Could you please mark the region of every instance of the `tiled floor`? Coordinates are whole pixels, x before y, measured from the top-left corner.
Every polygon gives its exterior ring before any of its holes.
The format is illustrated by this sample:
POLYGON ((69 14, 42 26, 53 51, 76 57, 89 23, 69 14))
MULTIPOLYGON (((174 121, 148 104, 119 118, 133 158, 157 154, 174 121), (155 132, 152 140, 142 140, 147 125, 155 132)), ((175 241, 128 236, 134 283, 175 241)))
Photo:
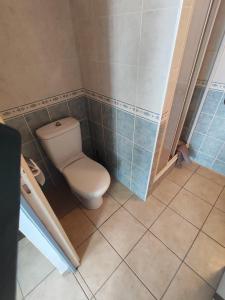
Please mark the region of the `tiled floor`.
POLYGON ((211 300, 224 269, 225 263, 225 178, 206 169, 194 165, 179 169, 174 169, 160 184, 153 192, 146 202, 141 201, 118 182, 113 182, 100 209, 93 211, 86 210, 76 203, 73 207, 69 202, 70 212, 59 214, 62 224, 81 258, 81 265, 76 273, 61 276, 41 254, 29 243, 25 240, 20 242, 18 270, 18 294, 17 299, 24 299, 35 300, 39 299, 50 300, 73 299, 124 300, 160 299, 167 300, 211 300))

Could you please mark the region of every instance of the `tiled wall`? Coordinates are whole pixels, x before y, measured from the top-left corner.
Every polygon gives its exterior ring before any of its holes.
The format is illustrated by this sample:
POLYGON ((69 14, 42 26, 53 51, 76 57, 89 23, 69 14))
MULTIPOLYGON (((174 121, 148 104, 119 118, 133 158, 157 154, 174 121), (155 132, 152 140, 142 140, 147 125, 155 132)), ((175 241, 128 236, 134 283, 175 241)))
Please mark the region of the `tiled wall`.
POLYGON ((36 129, 55 120, 69 116, 73 116, 80 121, 82 137, 83 146, 84 152, 88 155, 92 155, 92 151, 90 135, 87 116, 87 107, 86 109, 87 102, 85 96, 80 96, 63 101, 53 105, 48 105, 32 112, 24 113, 12 118, 6 120, 6 124, 17 129, 21 133, 22 139, 22 152, 25 156, 33 159, 40 167, 44 172, 46 179, 50 179, 54 181, 55 177, 59 175, 58 171, 54 167, 48 158, 46 154, 42 148, 39 142, 35 133, 36 129))
POLYGON ((129 113, 123 110, 117 108, 111 105, 100 102, 93 99, 89 98, 88 103, 89 123, 93 148, 96 159, 104 165, 105 165, 109 172, 142 199, 145 199, 147 194, 148 183, 152 160, 152 154, 155 142, 157 130, 157 123, 148 120, 137 116, 133 113, 129 113))

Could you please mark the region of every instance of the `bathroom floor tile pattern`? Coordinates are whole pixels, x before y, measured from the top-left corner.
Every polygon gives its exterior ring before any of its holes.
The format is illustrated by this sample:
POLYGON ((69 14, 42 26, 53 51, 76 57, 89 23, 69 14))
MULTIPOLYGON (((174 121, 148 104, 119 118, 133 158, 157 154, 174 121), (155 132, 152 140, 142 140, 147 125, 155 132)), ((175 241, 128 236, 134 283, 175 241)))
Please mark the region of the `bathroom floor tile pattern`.
MULTIPOLYGON (((101 208, 91 211, 84 208, 79 203, 71 206, 71 201, 67 201, 68 206, 61 215, 57 210, 63 226, 75 247, 81 259, 81 265, 75 274, 60 275, 56 269, 25 239, 19 242, 19 250, 17 296, 17 300, 28 299, 65 299, 130 300, 134 299, 191 300, 211 300, 223 272, 225 264, 225 178, 207 169, 194 165, 186 165, 181 169, 173 169, 157 187, 144 203, 121 184, 113 180, 110 188, 104 198, 104 203, 101 208)), ((55 207, 59 208, 56 202, 55 207)))

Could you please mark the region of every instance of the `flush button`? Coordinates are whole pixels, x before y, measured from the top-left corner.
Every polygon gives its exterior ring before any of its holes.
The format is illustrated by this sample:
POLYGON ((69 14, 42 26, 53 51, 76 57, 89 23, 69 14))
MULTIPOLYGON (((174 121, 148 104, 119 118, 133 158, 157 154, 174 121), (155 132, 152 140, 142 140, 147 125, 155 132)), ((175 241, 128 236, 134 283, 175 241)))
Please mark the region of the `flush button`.
POLYGON ((58 120, 55 124, 55 126, 61 126, 62 125, 58 120))

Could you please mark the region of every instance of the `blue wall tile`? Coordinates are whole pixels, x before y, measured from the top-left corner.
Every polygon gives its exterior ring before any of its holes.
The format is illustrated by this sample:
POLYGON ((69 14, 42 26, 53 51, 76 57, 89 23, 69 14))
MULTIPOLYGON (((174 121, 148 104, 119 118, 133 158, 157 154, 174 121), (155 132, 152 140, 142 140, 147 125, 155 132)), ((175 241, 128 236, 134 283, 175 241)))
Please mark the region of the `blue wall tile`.
POLYGON ((124 159, 119 156, 118 155, 117 164, 117 175, 120 177, 124 177, 122 176, 130 178, 131 176, 131 161, 128 161, 124 159))
POLYGON ((65 102, 61 103, 59 103, 48 107, 48 110, 50 115, 51 121, 55 121, 69 116, 69 112, 67 103, 65 102))
POLYGON ((72 116, 78 120, 82 120, 87 118, 87 101, 86 97, 80 97, 78 98, 74 98, 68 101, 68 105, 72 116))
POLYGON ((116 176, 117 180, 118 180, 125 186, 129 189, 131 189, 131 178, 129 177, 124 176, 121 174, 117 174, 117 178, 116 176))
POLYGON ((118 142, 117 147, 118 155, 127 160, 130 161, 132 160, 132 153, 133 143, 127 139, 122 137, 123 136, 117 135, 117 138, 118 142))
POLYGON ((112 131, 104 128, 104 138, 105 146, 106 148, 111 150, 112 151, 117 152, 117 135, 115 131, 112 131))
POLYGON ((208 133, 208 135, 214 137, 218 139, 225 140, 225 119, 223 119, 219 117, 215 117, 213 120, 211 125, 210 126, 208 133))
POLYGON ((224 97, 223 97, 217 110, 216 115, 217 116, 221 117, 221 118, 225 119, 225 110, 224 97))
POLYGON ((85 154, 91 158, 93 158, 93 148, 91 140, 91 138, 85 138, 87 139, 83 139, 82 142, 82 148, 84 149, 82 149, 85 154))
POLYGON ((207 155, 201 152, 197 152, 194 156, 193 153, 191 156, 195 162, 196 162, 201 165, 205 167, 210 168, 212 167, 212 165, 214 158, 207 155))
POLYGON ((22 145, 22 152, 25 157, 30 158, 37 162, 37 161, 42 160, 42 158, 40 154, 40 152, 38 148, 38 146, 35 141, 30 141, 32 142, 28 142, 22 145))
POLYGON ((157 124, 153 123, 154 122, 147 121, 138 117, 136 117, 135 124, 135 129, 134 140, 135 144, 139 145, 146 149, 150 151, 153 151, 153 149, 156 137, 157 128, 157 124))
POLYGON ((215 139, 211 137, 206 137, 200 149, 200 151, 206 154, 207 155, 214 157, 216 157, 219 152, 220 151, 223 144, 223 142, 219 140, 215 139))
POLYGON ((151 165, 152 153, 136 145, 134 145, 133 154, 133 163, 141 168, 142 170, 149 171, 151 165))
POLYGON ((116 131, 116 109, 113 107, 108 105, 102 104, 102 112, 103 126, 110 129, 111 130, 116 131))
POLYGON ((131 140, 133 140, 134 124, 134 116, 130 114, 120 110, 117 110, 117 132, 131 140))
POLYGON ((202 112, 204 112, 210 114, 215 114, 217 107, 221 100, 223 95, 223 93, 222 91, 214 90, 210 89, 207 94, 202 110, 202 112))
POLYGON ((82 139, 86 139, 91 136, 90 135, 89 123, 87 119, 85 120, 80 121, 80 125, 81 131, 82 139))
POLYGON ((98 142, 98 143, 102 145, 102 149, 104 146, 103 133, 103 129, 101 125, 91 122, 89 122, 89 126, 92 139, 93 139, 98 142))
POLYGON ((222 173, 220 174, 225 175, 225 162, 220 161, 216 160, 213 165, 213 169, 219 173, 222 173))
POLYGON ((6 123, 9 126, 16 129, 20 132, 22 139, 22 143, 24 143, 32 140, 33 138, 33 137, 29 130, 24 118, 22 117, 18 117, 10 120, 7 120, 6 123))
POLYGON ((46 109, 42 109, 25 115, 25 118, 29 126, 32 131, 32 133, 36 135, 35 130, 47 124, 48 123, 50 123, 50 119, 48 113, 46 109))
POLYGON ((203 133, 206 133, 209 127, 210 123, 211 119, 212 121, 213 116, 211 115, 206 114, 202 113, 201 113, 199 117, 198 121, 196 125, 195 130, 196 131, 203 133))
POLYGON ((191 139, 190 146, 192 149, 197 150, 199 149, 205 137, 205 135, 199 133, 194 131, 194 132, 191 139))
POLYGON ((89 120, 90 120, 94 122, 102 125, 102 112, 101 103, 97 101, 90 99, 88 99, 88 116, 89 120))
POLYGON ((218 156, 218 159, 224 161, 225 163, 225 146, 223 146, 218 156))
POLYGON ((137 167, 138 166, 134 165, 132 167, 132 175, 131 186, 131 190, 138 196, 142 199, 145 199, 145 195, 148 187, 148 172, 145 172, 137 167))

